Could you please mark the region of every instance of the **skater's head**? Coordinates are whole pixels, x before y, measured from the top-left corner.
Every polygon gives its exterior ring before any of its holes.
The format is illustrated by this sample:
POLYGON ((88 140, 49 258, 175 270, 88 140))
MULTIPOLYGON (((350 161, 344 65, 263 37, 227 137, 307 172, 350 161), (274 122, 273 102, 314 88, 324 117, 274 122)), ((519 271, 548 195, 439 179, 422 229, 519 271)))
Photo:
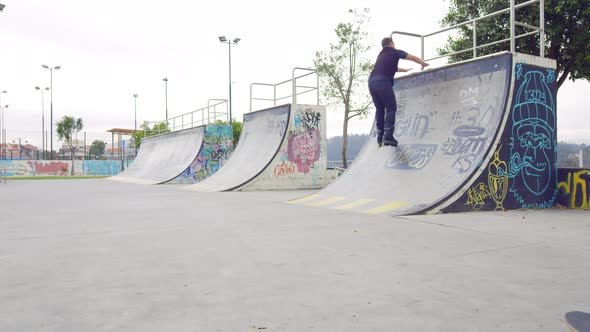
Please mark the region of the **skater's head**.
POLYGON ((393 38, 387 37, 385 38, 383 38, 381 44, 383 48, 389 47, 390 48, 395 48, 395 45, 392 39, 393 38))

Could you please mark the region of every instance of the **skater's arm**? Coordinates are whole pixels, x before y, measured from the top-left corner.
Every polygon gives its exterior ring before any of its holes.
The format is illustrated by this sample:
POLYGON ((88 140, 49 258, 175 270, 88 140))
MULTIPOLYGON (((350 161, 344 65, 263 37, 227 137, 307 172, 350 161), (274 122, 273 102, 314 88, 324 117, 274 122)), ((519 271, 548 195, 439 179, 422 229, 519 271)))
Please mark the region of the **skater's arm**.
POLYGON ((411 67, 410 69, 400 68, 398 67, 397 73, 398 72, 407 72, 411 70, 411 67))
POLYGON ((422 70, 426 67, 430 65, 429 64, 425 62, 421 59, 418 57, 411 54, 408 54, 405 59, 412 61, 420 65, 422 70))

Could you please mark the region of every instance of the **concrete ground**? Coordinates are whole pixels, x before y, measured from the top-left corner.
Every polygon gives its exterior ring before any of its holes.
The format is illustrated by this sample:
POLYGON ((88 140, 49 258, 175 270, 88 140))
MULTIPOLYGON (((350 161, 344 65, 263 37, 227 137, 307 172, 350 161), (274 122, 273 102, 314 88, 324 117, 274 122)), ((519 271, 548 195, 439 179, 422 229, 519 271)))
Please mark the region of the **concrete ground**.
POLYGON ((181 190, 176 186, 144 186, 100 180, 11 181, 0 185, 0 331, 415 331, 568 331, 562 317, 570 310, 590 311, 590 213, 582 211, 560 210, 479 213, 395 218, 351 213, 284 203, 287 199, 301 196, 302 192, 226 193, 203 193, 181 190))

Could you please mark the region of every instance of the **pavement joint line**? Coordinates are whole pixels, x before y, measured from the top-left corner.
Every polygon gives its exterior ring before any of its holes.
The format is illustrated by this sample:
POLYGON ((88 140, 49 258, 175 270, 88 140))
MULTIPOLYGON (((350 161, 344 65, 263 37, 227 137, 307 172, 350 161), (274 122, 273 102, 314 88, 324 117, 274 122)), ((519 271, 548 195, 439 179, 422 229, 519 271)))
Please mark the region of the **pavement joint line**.
POLYGON ((467 231, 469 231, 481 233, 493 235, 500 235, 497 233, 493 233, 485 231, 469 228, 467 228, 456 226, 433 222, 426 221, 422 220, 412 219, 406 217, 400 216, 396 216, 396 218, 401 219, 406 221, 415 222, 434 225, 443 227, 459 229, 467 231))
POLYGON ((545 243, 544 241, 537 241, 535 242, 531 242, 523 244, 512 246, 504 247, 489 249, 478 251, 476 251, 456 256, 454 257, 463 257, 481 254, 500 251, 516 249, 526 247, 532 246, 540 244, 545 243))

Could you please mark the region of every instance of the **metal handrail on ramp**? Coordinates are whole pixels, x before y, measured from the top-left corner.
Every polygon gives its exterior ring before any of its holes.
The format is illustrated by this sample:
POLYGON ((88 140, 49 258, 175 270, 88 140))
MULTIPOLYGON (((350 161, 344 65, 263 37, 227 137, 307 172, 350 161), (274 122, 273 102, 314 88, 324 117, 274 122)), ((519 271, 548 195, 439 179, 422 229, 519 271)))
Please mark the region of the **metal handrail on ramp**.
POLYGON ((273 106, 277 106, 279 101, 287 99, 291 99, 293 105, 297 104, 297 96, 309 93, 309 92, 316 91, 316 105, 319 105, 320 95, 319 86, 320 88, 319 76, 316 69, 300 67, 295 67, 292 71, 292 75, 291 79, 276 83, 259 83, 255 82, 250 85, 250 106, 249 111, 253 112, 253 101, 266 101, 273 102, 273 106), (271 98, 254 97, 254 86, 263 87, 272 87, 273 91, 273 97, 271 98), (277 87, 284 85, 290 83, 291 83, 291 94, 283 97, 277 97, 277 87), (298 85, 297 80, 307 77, 312 75, 316 76, 315 86, 298 85), (296 75, 298 71, 308 72, 298 76, 296 75), (302 91, 299 89, 305 89, 302 91))
POLYGON ((532 0, 516 5, 514 0, 510 0, 510 7, 473 19, 448 27, 426 34, 419 34, 401 31, 393 31, 390 36, 401 35, 420 38, 421 44, 421 58, 427 61, 439 59, 471 51, 475 59, 479 49, 510 41, 510 52, 515 52, 515 40, 533 35, 539 34, 539 41, 540 57, 544 57, 544 47, 545 43, 544 28, 545 23, 544 16, 544 0, 532 0), (425 38, 462 27, 471 25, 473 33, 472 47, 458 51, 425 59, 424 43, 425 38), (508 12, 510 13, 510 37, 481 45, 477 45, 477 22, 489 18, 498 16, 508 12), (539 7, 540 19, 539 26, 535 26, 520 22, 515 20, 515 10, 536 4, 539 3, 539 7), (523 27, 532 31, 527 32, 519 35, 515 35, 515 26, 523 27))

